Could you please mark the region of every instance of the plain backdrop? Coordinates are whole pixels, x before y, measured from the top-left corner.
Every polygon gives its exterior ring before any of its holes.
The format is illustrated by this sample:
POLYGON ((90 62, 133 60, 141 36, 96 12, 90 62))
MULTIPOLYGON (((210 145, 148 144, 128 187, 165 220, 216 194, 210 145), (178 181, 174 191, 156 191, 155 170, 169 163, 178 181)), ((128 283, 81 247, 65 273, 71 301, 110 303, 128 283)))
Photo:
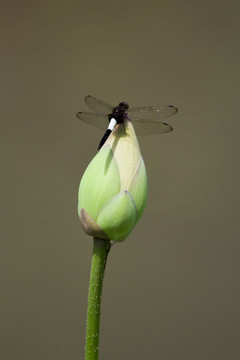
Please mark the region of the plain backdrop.
POLYGON ((0 14, 1 114, 1 208, 0 271, 0 356, 2 360, 83 360, 88 283, 93 240, 83 232, 77 214, 77 191, 82 174, 94 155, 102 133, 78 120, 75 115, 77 111, 89 111, 83 99, 88 93, 115 105, 125 100, 131 105, 150 105, 171 104, 179 107, 179 113, 167 121, 175 128, 171 134, 141 137, 139 141, 148 172, 149 194, 146 210, 140 222, 126 241, 113 247, 109 256, 103 288, 100 346, 100 360, 144 359, 179 360, 235 360, 240 358, 240 322, 239 255, 240 251, 239 208, 239 135, 240 39, 239 2, 233 0, 225 1, 125 1, 55 1, 2 1, 0 14))

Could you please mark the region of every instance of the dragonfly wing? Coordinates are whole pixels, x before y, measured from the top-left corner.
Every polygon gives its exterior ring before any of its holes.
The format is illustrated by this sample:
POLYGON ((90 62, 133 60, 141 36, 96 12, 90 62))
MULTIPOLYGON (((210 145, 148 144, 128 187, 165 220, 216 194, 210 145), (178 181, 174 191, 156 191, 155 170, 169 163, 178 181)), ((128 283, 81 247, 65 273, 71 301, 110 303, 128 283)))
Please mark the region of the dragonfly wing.
POLYGON ((100 115, 107 115, 111 113, 114 107, 111 105, 103 101, 92 96, 89 95, 85 97, 85 101, 89 108, 97 114, 100 115))
POLYGON ((132 120, 139 121, 137 120, 142 121, 147 120, 145 121, 151 120, 155 121, 172 116, 178 112, 177 108, 171 105, 161 105, 159 106, 151 106, 141 107, 143 106, 130 107, 127 112, 128 112, 129 118, 132 120))
POLYGON ((138 135, 145 135, 160 134, 167 133, 173 130, 172 126, 162 122, 150 121, 142 121, 138 119, 137 121, 133 120, 132 119, 132 123, 137 134, 138 135))
POLYGON ((76 115, 79 119, 90 125, 94 126, 98 129, 106 131, 107 127, 108 129, 109 122, 108 118, 105 116, 98 115, 93 113, 83 112, 78 112, 76 115))

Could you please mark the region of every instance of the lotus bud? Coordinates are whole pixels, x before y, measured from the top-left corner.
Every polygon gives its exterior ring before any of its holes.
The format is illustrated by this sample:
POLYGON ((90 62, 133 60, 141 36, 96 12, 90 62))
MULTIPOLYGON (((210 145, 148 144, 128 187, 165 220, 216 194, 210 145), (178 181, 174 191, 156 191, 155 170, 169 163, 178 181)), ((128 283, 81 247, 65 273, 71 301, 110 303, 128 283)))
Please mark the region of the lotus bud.
POLYGON ((80 220, 84 230, 89 235, 96 237, 118 241, 123 241, 130 233, 142 215, 145 207, 147 196, 147 178, 146 171, 143 159, 141 155, 138 142, 132 123, 125 119, 123 124, 117 124, 115 128, 110 135, 100 150, 90 163, 87 168, 80 182, 78 201, 78 208, 80 220))

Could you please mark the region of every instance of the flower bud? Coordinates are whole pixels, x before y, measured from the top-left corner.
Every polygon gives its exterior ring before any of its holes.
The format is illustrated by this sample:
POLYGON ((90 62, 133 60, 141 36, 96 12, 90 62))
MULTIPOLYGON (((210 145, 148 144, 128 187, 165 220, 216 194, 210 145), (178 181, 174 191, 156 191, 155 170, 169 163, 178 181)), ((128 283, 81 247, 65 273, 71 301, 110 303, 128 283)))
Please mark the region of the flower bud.
POLYGON ((145 166, 140 151, 136 135, 132 123, 125 120, 123 124, 118 124, 108 138, 100 150, 90 163, 85 172, 80 183, 78 201, 78 210, 82 226, 87 234, 104 239, 108 239, 116 241, 123 241, 130 233, 140 218, 144 210, 147 197, 147 178, 145 166))

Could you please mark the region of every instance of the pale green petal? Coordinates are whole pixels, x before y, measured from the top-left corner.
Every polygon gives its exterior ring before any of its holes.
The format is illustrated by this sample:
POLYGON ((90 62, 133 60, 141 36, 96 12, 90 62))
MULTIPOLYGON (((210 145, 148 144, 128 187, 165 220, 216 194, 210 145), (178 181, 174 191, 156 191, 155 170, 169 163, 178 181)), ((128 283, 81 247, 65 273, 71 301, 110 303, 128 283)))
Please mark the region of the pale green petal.
POLYGON ((87 213, 95 220, 96 220, 99 212, 104 205, 120 191, 120 178, 118 166, 115 159, 114 159, 112 150, 108 146, 101 149, 88 166, 82 178, 79 189, 79 213, 83 207, 87 213))
POLYGON ((107 140, 104 146, 110 145, 112 150, 120 172, 121 190, 128 190, 128 188, 136 171, 141 158, 141 155, 138 142, 132 123, 129 121, 125 121, 121 124, 118 124, 107 140))
POLYGON ((143 159, 141 158, 139 165, 134 177, 133 178, 129 188, 129 191, 132 196, 136 206, 137 210, 137 221, 139 221, 140 217, 141 217, 145 207, 146 203, 148 190, 147 181, 147 177, 145 165, 143 159))
POLYGON ((128 191, 123 191, 117 195, 106 204, 99 213, 97 220, 97 223, 109 237, 111 240, 120 241, 124 240, 125 238, 135 225, 137 220, 137 211, 132 197, 128 191))

